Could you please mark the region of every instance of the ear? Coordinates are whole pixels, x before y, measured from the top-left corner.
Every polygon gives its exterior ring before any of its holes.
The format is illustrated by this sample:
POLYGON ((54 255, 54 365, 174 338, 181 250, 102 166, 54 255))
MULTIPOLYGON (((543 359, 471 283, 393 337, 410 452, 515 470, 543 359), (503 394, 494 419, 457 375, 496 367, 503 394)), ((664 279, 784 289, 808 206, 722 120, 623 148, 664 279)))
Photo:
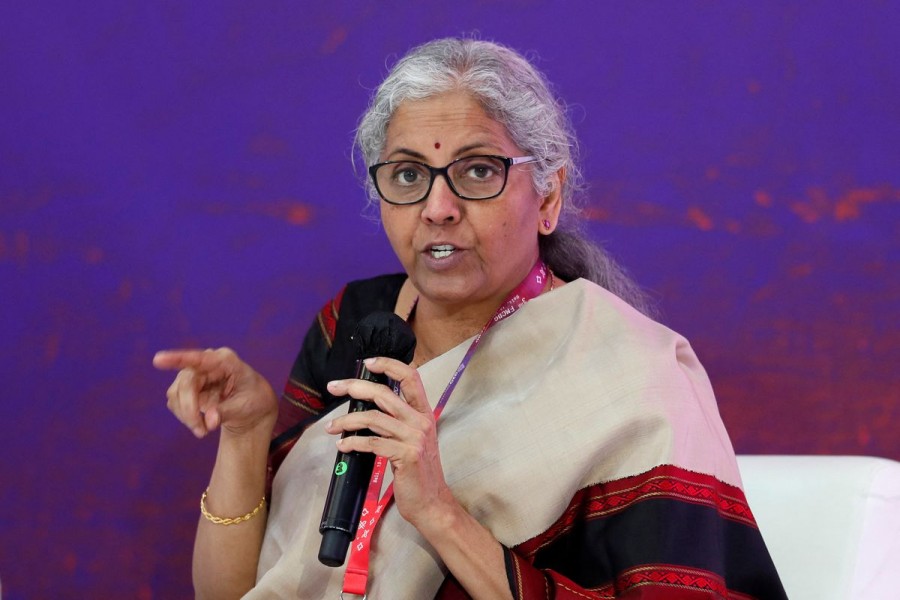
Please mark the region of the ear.
POLYGON ((566 172, 565 168, 561 168, 552 176, 551 183, 551 190, 541 201, 539 212, 539 220, 538 229, 540 234, 544 235, 548 235, 556 229, 563 204, 562 189, 566 176, 566 172))

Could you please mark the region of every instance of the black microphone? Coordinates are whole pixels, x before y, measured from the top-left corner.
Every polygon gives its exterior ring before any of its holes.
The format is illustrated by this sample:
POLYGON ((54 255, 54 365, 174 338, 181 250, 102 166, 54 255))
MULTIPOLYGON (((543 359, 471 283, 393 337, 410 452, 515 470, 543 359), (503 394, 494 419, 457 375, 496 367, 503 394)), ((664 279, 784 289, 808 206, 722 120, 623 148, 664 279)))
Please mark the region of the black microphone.
MULTIPOLYGON (((319 529, 322 537, 318 558, 325 566, 337 567, 344 563, 349 545, 355 537, 376 457, 371 453, 354 451, 347 453, 338 451, 319 529)), ((381 311, 372 313, 360 321, 352 337, 356 348, 357 364, 355 377, 393 387, 393 383, 386 375, 370 373, 362 361, 367 358, 381 356, 400 360, 408 364, 412 360, 416 344, 415 335, 407 323, 394 313, 381 311)), ((373 402, 351 399, 348 413, 377 409, 377 405, 373 402)), ((352 432, 345 432, 342 437, 357 435, 374 435, 369 429, 352 432)))

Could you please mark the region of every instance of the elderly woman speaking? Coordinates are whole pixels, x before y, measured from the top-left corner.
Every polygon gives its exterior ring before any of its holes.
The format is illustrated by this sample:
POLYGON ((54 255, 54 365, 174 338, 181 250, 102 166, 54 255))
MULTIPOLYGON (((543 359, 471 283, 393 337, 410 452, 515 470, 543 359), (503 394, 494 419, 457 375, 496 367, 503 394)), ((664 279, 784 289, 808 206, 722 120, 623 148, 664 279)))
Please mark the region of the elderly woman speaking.
POLYGON ((511 49, 484 41, 447 39, 425 44, 401 59, 378 89, 357 130, 356 144, 368 167, 370 198, 379 205, 383 228, 405 272, 350 283, 325 306, 307 334, 280 402, 267 382, 229 349, 161 352, 153 359, 158 368, 180 370, 168 392, 169 408, 198 438, 220 429, 218 452, 208 488, 203 494, 193 562, 194 584, 199 598, 338 598, 353 593, 379 599, 471 598, 784 598, 782 588, 742 491, 734 454, 705 373, 685 339, 649 318, 639 290, 603 252, 580 235, 572 198, 579 178, 574 156, 575 141, 563 110, 540 73, 511 49), (340 452, 381 456, 390 490, 367 507, 346 568, 331 568, 317 561, 320 519, 338 444, 340 452), (382 356, 366 360, 367 369, 397 382, 394 388, 352 377, 355 359, 350 338, 360 319, 384 309, 405 318, 418 339, 411 364, 382 356), (379 410, 346 412, 347 398, 374 402, 379 410))

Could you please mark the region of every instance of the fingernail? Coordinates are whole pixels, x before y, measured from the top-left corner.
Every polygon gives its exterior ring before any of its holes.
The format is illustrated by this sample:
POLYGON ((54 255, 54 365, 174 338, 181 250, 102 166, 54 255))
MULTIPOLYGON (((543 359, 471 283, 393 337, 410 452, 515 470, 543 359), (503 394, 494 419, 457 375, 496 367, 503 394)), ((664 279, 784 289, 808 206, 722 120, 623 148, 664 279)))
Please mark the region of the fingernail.
POLYGON ((333 420, 329 420, 325 425, 325 429, 326 431, 330 431, 332 427, 333 423, 333 420))
POLYGON ((370 357, 363 360, 363 361, 366 366, 370 366, 375 363, 375 361, 378 359, 374 357, 370 357))
POLYGON ((331 392, 339 391, 343 390, 345 386, 344 380, 335 380, 327 383, 327 387, 331 392))

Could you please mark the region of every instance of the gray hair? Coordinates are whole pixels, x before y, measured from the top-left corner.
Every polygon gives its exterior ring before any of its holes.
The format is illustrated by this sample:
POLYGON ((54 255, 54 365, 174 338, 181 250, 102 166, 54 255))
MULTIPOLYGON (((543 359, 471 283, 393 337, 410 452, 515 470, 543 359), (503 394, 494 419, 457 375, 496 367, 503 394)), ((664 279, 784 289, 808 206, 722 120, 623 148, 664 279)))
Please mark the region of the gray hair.
MULTIPOLYGON (((582 182, 577 156, 578 145, 563 103, 555 98, 545 77, 517 52, 500 44, 480 40, 447 38, 430 42, 415 48, 397 62, 377 90, 356 131, 355 145, 367 165, 375 164, 384 148, 389 121, 401 103, 410 100, 421 100, 454 90, 466 91, 481 104, 487 114, 505 127, 513 142, 527 154, 538 158, 532 169, 533 188, 542 196, 551 192, 556 184, 555 174, 562 168, 566 172, 561 189, 562 207, 559 226, 552 234, 538 236, 541 257, 555 273, 564 280, 584 278, 604 287, 644 313, 654 312, 647 297, 621 267, 600 247, 587 238, 583 231, 580 211, 576 201, 582 182)), ((371 181, 365 178, 370 203, 377 204, 378 195, 371 181)))

